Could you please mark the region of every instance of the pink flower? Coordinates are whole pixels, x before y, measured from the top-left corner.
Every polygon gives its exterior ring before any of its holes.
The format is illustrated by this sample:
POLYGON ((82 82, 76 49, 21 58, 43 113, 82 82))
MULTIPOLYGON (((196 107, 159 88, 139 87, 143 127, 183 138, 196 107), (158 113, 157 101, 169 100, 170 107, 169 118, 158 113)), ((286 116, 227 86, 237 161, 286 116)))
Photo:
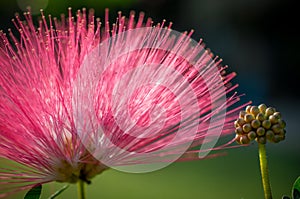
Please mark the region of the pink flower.
POLYGON ((232 141, 216 146, 218 138, 232 133, 233 129, 232 123, 241 107, 229 109, 240 99, 236 93, 229 95, 237 86, 232 86, 229 82, 236 74, 225 74, 225 67, 220 66, 221 60, 205 49, 201 41, 195 43, 190 37, 193 32, 181 34, 171 30, 171 24, 157 24, 155 28, 151 19, 144 20, 144 13, 140 13, 137 22, 132 12, 127 20, 120 12, 117 20, 112 26, 108 21, 108 10, 102 26, 99 19, 95 20, 93 10, 88 13, 84 9, 76 13, 76 19, 72 17, 70 9, 68 18, 62 15, 61 20, 49 17, 48 24, 44 13, 37 29, 34 25, 30 13, 25 13, 25 23, 17 15, 13 22, 18 31, 17 35, 9 31, 8 36, 0 31, 0 157, 2 157, 0 169, 0 197, 18 190, 28 189, 34 185, 54 181, 74 183, 80 179, 89 182, 91 178, 110 167, 132 172, 146 172, 161 168, 175 161, 193 160, 214 155, 207 155, 209 151, 226 148, 232 141), (138 165, 151 165, 146 169, 138 165), (150 164, 161 163, 159 167, 150 164))

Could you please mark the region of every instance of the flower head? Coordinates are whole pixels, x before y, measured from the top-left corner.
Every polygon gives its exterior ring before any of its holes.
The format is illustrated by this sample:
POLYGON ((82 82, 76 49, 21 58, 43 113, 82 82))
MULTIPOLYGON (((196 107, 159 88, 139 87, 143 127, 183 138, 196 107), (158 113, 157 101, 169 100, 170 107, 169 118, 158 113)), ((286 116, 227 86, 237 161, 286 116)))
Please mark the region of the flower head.
POLYGON ((240 144, 247 144, 251 141, 255 139, 258 143, 262 144, 266 144, 267 140, 274 143, 277 143, 285 139, 286 130, 285 129, 286 123, 282 118, 280 112, 276 111, 276 109, 272 107, 268 107, 264 104, 258 106, 247 106, 245 111, 241 111, 238 118, 235 122, 236 142, 240 144))
POLYGON ((155 170, 175 161, 199 159, 199 151, 204 158, 210 150, 224 149, 230 142, 223 145, 215 146, 219 137, 229 134, 233 131, 231 124, 237 112, 241 107, 228 109, 240 99, 236 93, 229 95, 237 86, 231 86, 230 81, 236 74, 225 74, 226 67, 222 67, 220 59, 204 48, 202 41, 194 42, 190 37, 193 31, 181 34, 171 29, 171 23, 166 26, 165 21, 155 26, 150 18, 144 21, 144 13, 140 13, 136 21, 133 11, 127 20, 120 12, 115 23, 110 25, 107 10, 103 26, 99 19, 95 19, 93 10, 87 13, 85 9, 77 12, 75 19, 69 9, 69 17, 62 15, 60 20, 49 16, 48 23, 43 13, 37 29, 29 12, 24 14, 25 22, 17 15, 13 21, 19 33, 9 30, 8 35, 0 31, 0 154, 7 166, 0 166, 0 192, 10 192, 27 188, 34 185, 54 181, 74 183, 80 179, 89 182, 91 178, 100 173, 109 167, 120 168, 125 171, 142 172, 155 170), (135 165, 161 163, 160 167, 140 167, 135 165), (131 165, 136 166, 129 169, 125 167, 131 165))

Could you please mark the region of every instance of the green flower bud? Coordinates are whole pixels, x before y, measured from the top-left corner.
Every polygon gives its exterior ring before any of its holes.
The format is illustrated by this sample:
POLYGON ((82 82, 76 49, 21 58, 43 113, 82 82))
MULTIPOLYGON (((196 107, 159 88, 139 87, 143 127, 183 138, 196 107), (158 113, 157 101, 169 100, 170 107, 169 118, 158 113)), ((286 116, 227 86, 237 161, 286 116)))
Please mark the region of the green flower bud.
POLYGON ((271 115, 270 117, 269 115, 269 119, 272 124, 274 124, 278 123, 278 119, 275 115, 271 115))
POLYGON ((266 144, 266 140, 267 141, 265 137, 258 137, 257 136, 256 141, 261 144, 266 144))
POLYGON ((243 111, 240 111, 239 116, 240 118, 244 118, 244 117, 247 112, 243 111))
POLYGON ((277 117, 279 120, 281 117, 281 113, 279 112, 275 112, 273 115, 277 117))
POLYGON ((251 125, 253 128, 258 129, 256 128, 260 127, 261 123, 260 121, 255 119, 256 120, 252 120, 251 125))
POLYGON ((249 138, 245 135, 244 135, 240 137, 240 143, 243 144, 249 144, 250 142, 249 138))
POLYGON ((260 121, 261 122, 265 120, 265 117, 263 113, 259 113, 258 115, 257 113, 256 119, 260 121))
POLYGON ((262 104, 258 106, 259 109, 261 113, 265 113, 265 112, 267 108, 268 107, 264 104, 262 104))
POLYGON ((265 114, 267 116, 268 116, 272 115, 275 111, 275 109, 271 107, 270 107, 266 109, 265 114))
POLYGON ((246 114, 244 117, 245 122, 249 123, 253 120, 255 119, 253 115, 251 114, 246 114))
POLYGON ((250 141, 251 141, 255 139, 257 137, 255 132, 254 131, 250 131, 247 135, 250 141))
POLYGON ((239 135, 242 135, 244 133, 242 127, 239 127, 235 129, 235 133, 239 135))
POLYGON ((265 133, 267 140, 272 141, 274 137, 274 132, 271 130, 269 130, 265 133))
POLYGON ((263 127, 259 127, 256 131, 257 135, 260 136, 264 136, 265 134, 265 129, 263 127))
POLYGON ((271 127, 271 128, 275 134, 278 134, 280 132, 281 128, 279 124, 276 124, 271 127))
POLYGON ((285 136, 286 132, 284 129, 280 129, 278 133, 278 135, 283 136, 285 136))
POLYGON ((274 135, 273 140, 274 143, 276 143, 280 142, 282 138, 278 135, 274 135))
POLYGON ((251 125, 249 123, 245 123, 247 124, 244 124, 242 128, 243 128, 243 132, 246 133, 250 132, 252 129, 251 125))
POLYGON ((264 127, 266 129, 270 129, 272 124, 271 123, 269 120, 266 120, 262 122, 262 127, 264 127))
POLYGON ((252 106, 250 110, 250 113, 254 115, 255 117, 259 112, 260 114, 260 111, 258 107, 256 106, 252 106))
POLYGON ((280 141, 286 140, 285 139, 285 135, 281 136, 280 134, 279 137, 280 141))
POLYGON ((243 118, 239 118, 236 120, 239 126, 241 127, 246 123, 244 119, 243 118))
POLYGON ((279 119, 278 122, 278 123, 283 130, 286 126, 286 124, 284 120, 279 119))
POLYGON ((249 113, 250 113, 251 107, 249 104, 246 108, 246 112, 249 113))
POLYGON ((234 126, 235 128, 239 127, 238 122, 236 121, 234 121, 234 126))
POLYGON ((236 135, 235 140, 238 144, 242 144, 240 141, 241 136, 240 135, 236 135))

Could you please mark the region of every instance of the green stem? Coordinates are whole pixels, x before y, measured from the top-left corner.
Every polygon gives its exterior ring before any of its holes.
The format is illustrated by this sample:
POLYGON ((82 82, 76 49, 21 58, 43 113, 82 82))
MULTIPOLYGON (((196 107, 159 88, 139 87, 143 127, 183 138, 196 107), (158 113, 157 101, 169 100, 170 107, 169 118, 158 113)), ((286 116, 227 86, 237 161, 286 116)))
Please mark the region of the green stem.
POLYGON ((84 181, 80 180, 79 179, 77 186, 78 184, 78 199, 86 199, 85 190, 85 186, 84 181))
POLYGON ((262 181, 264 191, 265 199, 272 199, 271 187, 270 184, 268 171, 267 160, 265 144, 262 144, 258 143, 259 153, 260 166, 262 181))

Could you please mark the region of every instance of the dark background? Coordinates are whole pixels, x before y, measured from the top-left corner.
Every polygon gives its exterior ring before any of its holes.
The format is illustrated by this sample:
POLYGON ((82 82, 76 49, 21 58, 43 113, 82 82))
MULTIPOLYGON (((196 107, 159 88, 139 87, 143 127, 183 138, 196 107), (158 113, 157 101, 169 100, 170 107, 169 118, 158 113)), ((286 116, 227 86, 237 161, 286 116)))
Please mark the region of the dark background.
MULTIPOLYGON (((58 16, 62 13, 67 13, 67 8, 71 6, 74 12, 83 7, 95 9, 97 17, 103 17, 105 8, 110 8, 110 17, 114 20, 117 11, 122 10, 124 14, 128 16, 130 10, 143 11, 156 22, 160 22, 165 19, 174 23, 173 29, 180 31, 195 29, 193 37, 196 41, 202 38, 213 53, 223 58, 223 63, 230 66, 229 71, 235 71, 238 75, 234 82, 239 84, 239 92, 247 95, 241 99, 245 102, 252 100, 254 104, 265 103, 270 106, 274 106, 281 111, 287 123, 287 139, 281 144, 269 146, 271 174, 277 199, 283 194, 289 194, 289 190, 296 177, 300 175, 299 135, 300 93, 299 85, 300 49, 299 14, 299 9, 296 5, 296 1, 288 0, 155 0, 118 0, 104 1, 90 0, 82 1, 34 0, 0 1, 0 28, 5 31, 13 26, 11 20, 16 12, 22 13, 25 9, 24 2, 30 3, 34 14, 38 14, 39 7, 44 8, 46 14, 58 16)), ((107 198, 114 198, 115 191, 109 192, 115 185, 120 191, 122 197, 137 198, 148 196, 152 198, 159 198, 157 194, 166 193, 161 198, 182 198, 180 193, 190 194, 190 197, 205 198, 262 198, 262 192, 256 154, 256 145, 251 145, 247 150, 243 149, 230 153, 227 158, 222 157, 216 160, 207 160, 194 163, 179 163, 161 171, 134 177, 113 171, 109 174, 104 174, 103 182, 99 179, 101 186, 107 186, 103 192, 103 197, 107 192, 107 198), (184 182, 177 184, 170 180, 174 178, 184 178, 184 182), (194 188, 200 192, 193 192, 194 188), (220 169, 220 164, 225 168, 220 169), (186 183, 192 184, 185 187, 186 183), (203 169, 208 171, 203 173, 203 169), (140 187, 149 187, 144 189, 140 187)))
POLYGON ((225 64, 230 66, 230 69, 237 72, 239 76, 236 80, 241 86, 240 90, 247 95, 247 99, 251 100, 255 103, 268 102, 272 102, 272 98, 276 98, 280 99, 287 98, 298 99, 300 94, 298 86, 300 60, 298 57, 300 50, 300 40, 298 28, 299 22, 299 10, 294 1, 290 0, 185 0, 112 0, 108 1, 86 0, 79 1, 79 0, 60 1, 56 0, 13 0, 9 1, 1 1, 0 6, 0 26, 4 31, 8 28, 13 26, 11 20, 16 12, 22 13, 25 9, 26 2, 31 5, 34 14, 38 17, 40 7, 44 8, 46 14, 52 14, 52 16, 58 16, 62 13, 66 13, 68 7, 72 7, 74 12, 82 7, 91 8, 95 8, 97 16, 102 17, 105 8, 110 8, 110 13, 111 21, 115 17, 117 11, 122 10, 124 14, 128 15, 130 10, 143 11, 156 22, 160 22, 164 19, 174 22, 173 29, 180 31, 195 29, 195 33, 192 37, 196 40, 203 38, 208 47, 217 55, 223 58, 225 64))

